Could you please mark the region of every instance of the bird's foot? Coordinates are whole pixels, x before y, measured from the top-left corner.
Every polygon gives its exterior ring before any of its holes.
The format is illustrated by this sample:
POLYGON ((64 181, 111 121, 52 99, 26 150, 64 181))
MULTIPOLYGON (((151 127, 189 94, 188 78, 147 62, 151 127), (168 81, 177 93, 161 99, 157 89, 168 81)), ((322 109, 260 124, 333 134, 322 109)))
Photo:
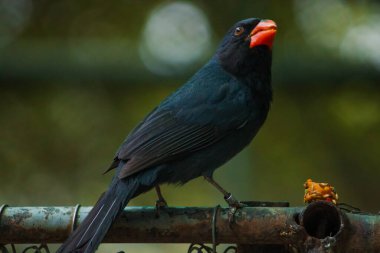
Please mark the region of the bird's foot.
POLYGON ((160 217, 160 210, 165 208, 168 207, 166 200, 162 198, 161 198, 157 200, 156 203, 156 216, 157 218, 160 217))
POLYGON ((239 208, 246 207, 247 205, 242 203, 235 198, 231 193, 229 193, 225 196, 224 197, 225 201, 227 202, 230 207, 235 207, 239 208))
POLYGON ((242 208, 247 206, 247 205, 242 203, 235 198, 231 193, 228 193, 224 198, 226 202, 227 202, 229 206, 228 217, 229 223, 231 224, 235 222, 235 217, 238 211, 242 208))
POLYGON ((158 199, 156 202, 156 208, 161 208, 168 207, 167 202, 166 203, 165 199, 158 199))

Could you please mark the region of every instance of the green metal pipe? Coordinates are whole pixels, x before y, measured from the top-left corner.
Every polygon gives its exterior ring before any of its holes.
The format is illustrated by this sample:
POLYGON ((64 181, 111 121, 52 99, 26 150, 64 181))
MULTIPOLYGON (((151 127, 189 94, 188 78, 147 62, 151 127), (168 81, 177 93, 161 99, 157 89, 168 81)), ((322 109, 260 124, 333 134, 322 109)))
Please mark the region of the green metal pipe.
MULTIPOLYGON (((215 208, 191 207, 168 208, 160 210, 158 218, 155 207, 127 207, 109 232, 104 242, 116 243, 120 242, 149 243, 161 242, 165 243, 212 242, 212 220, 215 208)), ((91 209, 91 207, 8 207, 4 208, 0 222, 0 243, 59 243, 64 241, 74 228, 80 224, 91 209)), ((292 215, 298 208, 272 208, 258 207, 256 208, 246 208, 242 211, 237 212, 234 223, 230 225, 228 213, 229 209, 220 207, 217 211, 216 218, 217 238, 218 242, 242 243, 259 242, 276 243, 280 237, 278 233, 273 231, 284 229, 287 223, 294 222, 292 215), (273 225, 270 229, 267 225, 268 221, 273 225)))
MULTIPOLYGON (((213 239, 213 227, 215 240, 219 243, 232 243, 248 245, 285 245, 290 248, 297 248, 299 252, 308 252, 312 249, 320 249, 314 252, 380 252, 380 215, 346 213, 333 205, 325 202, 317 202, 306 207, 247 207, 237 212, 233 222, 229 221, 229 208, 184 207, 166 208, 160 210, 158 218, 155 207, 126 207, 122 214, 111 228, 103 242, 110 243, 211 243, 213 239)), ((91 207, 5 207, 0 209, 0 244, 17 243, 60 243, 64 241, 74 228, 80 224, 91 209, 91 207)))

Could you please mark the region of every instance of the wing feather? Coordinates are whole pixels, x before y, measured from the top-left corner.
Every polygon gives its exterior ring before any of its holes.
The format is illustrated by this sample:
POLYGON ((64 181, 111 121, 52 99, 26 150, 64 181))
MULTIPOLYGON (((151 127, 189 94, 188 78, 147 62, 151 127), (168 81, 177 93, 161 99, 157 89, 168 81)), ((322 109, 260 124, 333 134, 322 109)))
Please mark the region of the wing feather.
POLYGON ((175 158, 179 156, 205 147, 215 142, 221 137, 216 127, 209 125, 187 124, 177 119, 167 110, 162 112, 154 112, 154 115, 148 116, 145 121, 140 124, 127 138, 118 151, 115 159, 128 161, 121 170, 119 177, 124 178, 146 168, 175 158))
POLYGON ((165 100, 154 110, 131 132, 119 149, 109 170, 118 167, 120 160, 126 161, 119 172, 119 177, 124 178, 147 168, 173 160, 213 144, 221 139, 232 130, 236 129, 244 123, 251 116, 251 94, 249 88, 241 84, 239 80, 233 78, 219 67, 219 65, 211 64, 206 66, 187 83, 165 100))

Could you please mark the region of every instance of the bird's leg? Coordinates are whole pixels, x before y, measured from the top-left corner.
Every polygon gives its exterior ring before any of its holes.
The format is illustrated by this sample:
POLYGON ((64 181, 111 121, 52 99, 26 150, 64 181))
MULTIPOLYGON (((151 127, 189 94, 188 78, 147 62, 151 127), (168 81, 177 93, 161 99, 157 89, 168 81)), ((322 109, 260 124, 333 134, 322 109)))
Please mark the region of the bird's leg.
POLYGON ((230 192, 228 192, 215 181, 210 177, 206 176, 204 176, 205 179, 221 192, 224 196, 225 201, 227 202, 230 207, 236 207, 238 208, 247 206, 237 200, 230 192))
POLYGON ((159 214, 159 209, 166 207, 167 207, 167 203, 162 194, 159 185, 156 185, 155 188, 158 198, 156 202, 156 215, 157 217, 161 216, 159 214))
POLYGON ((227 191, 222 187, 215 181, 210 177, 206 176, 204 176, 205 179, 221 192, 224 196, 225 201, 227 202, 230 208, 230 212, 231 216, 229 218, 230 222, 233 221, 233 218, 237 210, 241 208, 246 206, 246 205, 238 201, 231 193, 227 191))
POLYGON ((161 207, 167 207, 167 203, 162 194, 159 185, 156 185, 155 188, 158 198, 158 200, 156 202, 156 206, 161 207))

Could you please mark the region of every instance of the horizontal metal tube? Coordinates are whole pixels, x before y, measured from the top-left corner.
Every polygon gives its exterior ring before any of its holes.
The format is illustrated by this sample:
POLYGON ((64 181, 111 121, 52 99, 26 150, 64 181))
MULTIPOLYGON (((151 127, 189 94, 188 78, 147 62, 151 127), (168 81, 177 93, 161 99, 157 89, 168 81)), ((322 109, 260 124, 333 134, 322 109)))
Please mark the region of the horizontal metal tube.
MULTIPOLYGON (((216 239, 218 243, 291 245, 301 250, 306 245, 315 245, 315 247, 326 247, 329 243, 336 252, 380 252, 380 216, 363 214, 343 213, 333 205, 322 204, 305 207, 247 207, 237 212, 233 222, 229 221, 229 208, 184 207, 166 208, 160 210, 158 218, 155 207, 127 207, 112 227, 103 242, 114 243, 212 243, 212 227, 216 228, 216 239), (326 215, 329 222, 333 222, 334 216, 329 214, 330 210, 337 213, 338 232, 322 238, 310 235, 314 229, 314 219, 320 223, 321 216, 326 215), (215 224, 211 221, 215 215, 215 224)), ((91 207, 80 207, 9 207, 3 208, 0 218, 0 244, 17 243, 60 243, 64 241, 74 228, 80 224, 91 209, 91 207)))
MULTIPOLYGON (((154 207, 127 207, 112 227, 104 241, 111 243, 131 242, 136 243, 179 243, 202 242, 211 242, 212 219, 215 208, 191 207, 167 208, 159 211, 159 218, 154 207)), ((0 222, 0 243, 59 243, 64 241, 71 232, 73 228, 79 225, 87 215, 91 207, 8 207, 3 210, 0 222)), ((293 214, 300 208, 278 208, 250 207, 236 213, 234 224, 229 223, 228 208, 221 208, 217 210, 216 218, 217 238, 218 242, 239 243, 273 243, 278 244, 280 236, 278 232, 285 229, 289 224, 294 223, 293 214)))

